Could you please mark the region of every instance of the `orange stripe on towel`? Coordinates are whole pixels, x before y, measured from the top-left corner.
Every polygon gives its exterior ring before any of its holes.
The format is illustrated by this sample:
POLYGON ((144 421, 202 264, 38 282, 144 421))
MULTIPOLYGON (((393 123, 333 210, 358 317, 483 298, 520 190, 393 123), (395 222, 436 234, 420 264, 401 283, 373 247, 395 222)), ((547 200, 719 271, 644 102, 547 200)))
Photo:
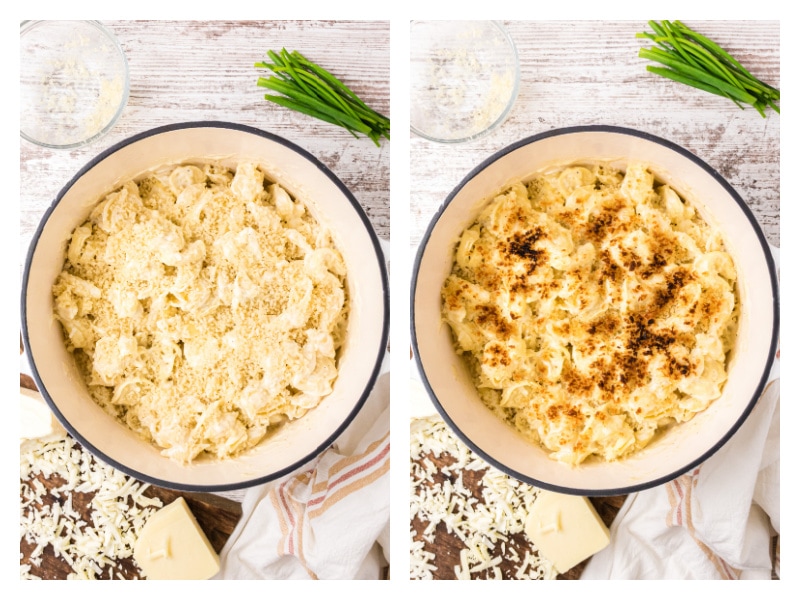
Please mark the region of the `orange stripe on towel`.
POLYGON ((330 490, 328 494, 315 499, 316 508, 308 512, 309 518, 317 518, 341 500, 371 484, 389 471, 390 464, 389 455, 389 444, 387 443, 384 449, 376 456, 367 463, 343 475, 330 490), (337 485, 348 480, 351 481, 345 485, 337 485))
POLYGON ((383 444, 389 434, 387 433, 381 438, 370 444, 362 454, 345 457, 336 462, 328 470, 327 479, 316 481, 312 489, 312 496, 326 492, 330 486, 329 481, 341 471, 362 460, 371 453, 372 453, 383 444))
POLYGON ((697 537, 697 533, 692 518, 692 494, 698 481, 697 477, 701 468, 697 468, 690 474, 684 475, 667 484, 666 488, 670 509, 666 519, 668 526, 680 526, 685 527, 691 538, 712 564, 723 579, 730 580, 739 579, 741 575, 741 570, 732 567, 697 537))

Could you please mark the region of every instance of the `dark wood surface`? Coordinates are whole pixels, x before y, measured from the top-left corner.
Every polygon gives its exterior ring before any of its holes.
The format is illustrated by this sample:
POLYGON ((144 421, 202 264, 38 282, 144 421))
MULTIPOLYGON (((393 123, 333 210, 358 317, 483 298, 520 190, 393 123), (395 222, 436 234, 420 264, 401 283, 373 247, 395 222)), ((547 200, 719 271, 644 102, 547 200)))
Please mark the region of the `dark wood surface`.
MULTIPOLYGON (((241 504, 232 500, 212 494, 180 492, 151 485, 144 493, 145 496, 160 498, 164 506, 183 496, 196 519, 216 551, 220 552, 242 515, 241 504)), ((48 545, 43 552, 40 565, 32 564, 30 560, 31 552, 36 548, 21 536, 20 541, 20 565, 29 564, 31 575, 50 580, 66 579, 74 571, 66 560, 55 555, 52 547, 48 545)), ((114 565, 104 568, 98 579, 118 578, 121 574, 124 579, 139 579, 143 577, 134 559, 130 557, 116 561, 114 565)), ((54 491, 66 482, 57 475, 46 477, 40 474, 36 477, 48 492, 43 498, 43 502, 51 504, 59 501, 60 494, 54 491)), ((73 508, 80 513, 88 526, 92 526, 91 517, 91 503, 94 493, 72 493, 73 508)), ((36 389, 31 377, 20 373, 20 387, 36 389)))
MULTIPOLYGON (((455 579, 455 567, 460 565, 460 553, 466 546, 456 534, 447 531, 445 525, 440 523, 437 527, 433 543, 425 542, 425 550, 436 556, 432 561, 436 568, 432 575, 434 579, 444 580, 455 579)), ((452 459, 445 454, 439 457, 429 454, 425 457, 437 466, 437 471, 433 476, 434 482, 443 482, 446 478, 454 482, 460 475, 464 486, 477 498, 482 501, 480 487, 485 470, 455 470, 451 465, 452 459), (449 475, 442 471, 442 466, 448 466, 449 475)), ((503 579, 514 579, 519 563, 510 559, 514 551, 521 557, 527 552, 535 553, 535 549, 525 533, 509 534, 505 546, 505 556, 499 544, 492 553, 492 557, 503 555, 502 562, 498 565, 503 574, 503 579)), ((622 496, 589 498, 606 525, 610 526, 626 497, 622 496)), ((558 575, 557 579, 568 580, 579 579, 588 562, 588 558, 565 573, 558 575)), ((410 523, 416 542, 423 539, 421 533, 428 524, 415 517, 410 523)), ((475 576, 482 579, 482 573, 475 576)))

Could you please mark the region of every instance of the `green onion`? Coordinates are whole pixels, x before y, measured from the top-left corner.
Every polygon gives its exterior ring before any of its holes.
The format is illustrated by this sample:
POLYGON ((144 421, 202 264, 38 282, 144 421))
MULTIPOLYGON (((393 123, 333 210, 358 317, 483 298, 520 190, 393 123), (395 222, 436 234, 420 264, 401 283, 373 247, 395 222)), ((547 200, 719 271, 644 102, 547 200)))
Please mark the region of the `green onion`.
POLYGON ((639 49, 639 57, 658 63, 664 66, 647 65, 647 71, 672 80, 717 95, 728 98, 742 108, 746 105, 752 106, 765 118, 765 108, 771 108, 779 114, 780 91, 756 78, 724 49, 708 38, 694 31, 680 21, 665 21, 647 21, 652 31, 637 33, 636 38, 650 39, 656 46, 639 49))
POLYGON ((288 52, 284 47, 279 54, 271 50, 266 53, 270 61, 257 62, 254 67, 271 70, 272 76, 259 78, 256 84, 279 94, 266 94, 265 99, 274 103, 343 128, 356 137, 364 135, 370 138, 379 147, 381 138, 390 140, 390 119, 368 107, 358 96, 336 77, 318 65, 307 59, 297 51, 288 52))

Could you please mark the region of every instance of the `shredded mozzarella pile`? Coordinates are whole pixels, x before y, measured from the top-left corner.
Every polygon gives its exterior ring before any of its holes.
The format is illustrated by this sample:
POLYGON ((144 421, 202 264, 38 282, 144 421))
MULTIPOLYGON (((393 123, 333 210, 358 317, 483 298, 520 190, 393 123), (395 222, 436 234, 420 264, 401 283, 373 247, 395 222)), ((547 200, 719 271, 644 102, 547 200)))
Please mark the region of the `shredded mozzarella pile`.
MULTIPOLYGON (((143 494, 149 486, 125 475, 116 469, 98 462, 68 435, 54 439, 25 441, 20 447, 20 538, 34 546, 28 561, 20 564, 20 579, 39 579, 31 570, 31 566, 40 566, 45 548, 50 546, 56 557, 65 560, 73 570, 68 579, 126 578, 123 573, 115 569, 118 560, 132 557, 134 545, 139 532, 149 518, 162 504, 161 499, 148 497, 143 494), (75 494, 92 495, 88 521, 74 507, 75 494), (38 477, 64 483, 49 491, 38 477)), ((143 576, 137 568, 136 576, 143 576)))
POLYGON ((415 532, 411 526, 411 579, 432 579, 437 567, 433 563, 435 556, 430 550, 435 542, 438 528, 444 527, 447 533, 455 536, 464 544, 460 554, 460 564, 454 568, 457 579, 503 579, 501 564, 505 561, 514 563, 516 567, 513 573, 514 579, 554 579, 557 574, 550 562, 540 556, 526 536, 524 545, 518 542, 519 536, 524 536, 525 519, 538 493, 537 489, 504 474, 475 455, 457 439, 440 418, 413 419, 411 429, 411 495, 410 518, 412 523, 416 519, 425 524, 424 530, 415 532), (483 472, 478 497, 465 485, 463 474, 468 471, 483 472), (430 457, 453 459, 449 465, 437 467, 430 457))

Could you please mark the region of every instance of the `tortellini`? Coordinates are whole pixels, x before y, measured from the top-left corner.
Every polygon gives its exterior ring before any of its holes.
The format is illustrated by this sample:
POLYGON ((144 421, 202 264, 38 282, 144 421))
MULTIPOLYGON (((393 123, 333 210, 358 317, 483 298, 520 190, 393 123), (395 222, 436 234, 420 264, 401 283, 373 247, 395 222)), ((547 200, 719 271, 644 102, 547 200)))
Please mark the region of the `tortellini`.
POLYGON ((203 455, 222 459, 235 456, 256 445, 278 425, 303 416, 330 394, 337 376, 338 352, 342 344, 348 317, 347 268, 330 232, 316 221, 309 209, 279 184, 269 181, 257 164, 241 163, 233 170, 217 165, 185 164, 149 173, 136 182, 128 181, 102 199, 68 241, 63 269, 53 287, 55 317, 63 327, 67 349, 73 353, 92 396, 106 410, 178 462, 189 463, 203 455))
POLYGON ((575 466, 588 459, 617 460, 645 447, 662 427, 690 419, 721 395, 738 320, 736 269, 719 233, 673 189, 660 183, 645 165, 631 162, 624 171, 600 163, 576 165, 538 175, 526 183, 512 182, 487 204, 455 243, 452 270, 442 289, 442 317, 452 330, 455 350, 464 357, 481 398, 488 407, 558 460, 575 466))

